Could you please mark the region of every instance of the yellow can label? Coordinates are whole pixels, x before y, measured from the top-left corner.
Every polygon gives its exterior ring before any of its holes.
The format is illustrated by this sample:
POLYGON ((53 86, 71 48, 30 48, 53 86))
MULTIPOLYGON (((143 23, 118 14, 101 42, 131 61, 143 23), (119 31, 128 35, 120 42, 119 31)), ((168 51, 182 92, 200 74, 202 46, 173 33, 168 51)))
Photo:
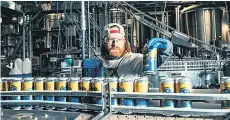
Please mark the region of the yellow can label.
POLYGON ((41 81, 36 81, 35 83, 34 81, 35 90, 44 90, 43 83, 45 82, 41 81))
POLYGON ((181 82, 180 84, 179 82, 179 87, 180 93, 192 93, 192 86, 191 82, 181 82))
POLYGON ((12 91, 21 91, 21 82, 11 82, 10 89, 12 91))
POLYGON ((117 86, 118 88, 117 83, 118 82, 110 82, 109 85, 110 87, 110 91, 113 92, 117 92, 117 86))
POLYGON ((141 82, 136 82, 136 86, 135 84, 136 88, 135 92, 148 92, 149 84, 148 86, 148 81, 145 81, 141 82))
POLYGON ((174 82, 162 82, 163 90, 164 93, 174 93, 174 82))
POLYGON ((0 91, 2 91, 3 87, 3 85, 1 81, 0 83, 0 91))
POLYGON ((121 82, 121 91, 126 92, 133 92, 134 88, 133 87, 133 82, 121 82))
POLYGON ((53 82, 51 81, 47 82, 46 83, 46 90, 54 90, 55 89, 54 86, 55 88, 54 81, 53 82))
POLYGON ((66 81, 58 81, 57 84, 57 90, 66 90, 66 81))
POLYGON ((96 82, 95 81, 94 86, 95 91, 97 91, 101 92, 102 90, 102 86, 101 86, 103 82, 96 82))
POLYGON ((90 89, 90 82, 82 82, 82 90, 89 91, 90 89))
POLYGON ((26 91, 32 91, 33 89, 33 81, 24 81, 23 84, 23 90, 26 91))
POLYGON ((78 91, 79 89, 79 84, 78 86, 79 82, 69 82, 69 90, 78 91))
POLYGON ((225 87, 226 89, 230 89, 230 82, 226 82, 225 87))

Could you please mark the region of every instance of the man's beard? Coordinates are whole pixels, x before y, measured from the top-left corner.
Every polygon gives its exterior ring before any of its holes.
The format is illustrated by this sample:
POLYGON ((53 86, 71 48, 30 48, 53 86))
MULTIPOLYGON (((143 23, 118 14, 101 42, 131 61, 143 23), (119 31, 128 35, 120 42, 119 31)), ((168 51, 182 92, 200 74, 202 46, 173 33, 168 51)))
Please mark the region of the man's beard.
POLYGON ((113 47, 109 49, 109 55, 112 57, 119 57, 123 56, 125 49, 126 48, 115 47, 113 47))

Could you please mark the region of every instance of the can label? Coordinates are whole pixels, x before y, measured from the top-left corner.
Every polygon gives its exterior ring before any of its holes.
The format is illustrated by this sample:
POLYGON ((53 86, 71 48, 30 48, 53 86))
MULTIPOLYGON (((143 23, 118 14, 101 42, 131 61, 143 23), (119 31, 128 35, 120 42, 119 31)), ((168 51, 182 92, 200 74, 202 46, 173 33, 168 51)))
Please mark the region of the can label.
POLYGON ((133 92, 133 82, 131 81, 129 82, 121 82, 121 87, 120 91, 123 92, 133 92))
POLYGON ((164 107, 170 108, 174 108, 174 104, 173 100, 163 100, 162 105, 164 107))
POLYGON ((153 50, 149 52, 145 51, 143 63, 144 65, 144 71, 145 73, 152 72, 156 72, 157 70, 157 49, 156 48, 154 49, 153 50))
POLYGON ((174 82, 165 82, 161 83, 163 84, 163 92, 166 93, 174 93, 174 82))
POLYGON ((101 92, 102 90, 102 83, 104 82, 100 81, 102 82, 95 82, 94 85, 94 90, 97 91, 101 92))
POLYGON ((180 101, 181 105, 179 106, 182 108, 192 108, 192 102, 190 101, 180 101))
MULTIPOLYGON (((24 81, 23 84, 23 90, 26 91, 32 91, 33 89, 33 81, 24 81)), ((32 96, 23 96, 23 98, 22 96, 23 100, 32 100, 32 96)))
POLYGON ((136 99, 135 102, 135 106, 146 107, 150 106, 149 105, 147 100, 143 99, 136 99))
POLYGON ((90 89, 90 82, 83 81, 82 84, 82 90, 89 91, 90 89))
MULTIPOLYGON (((19 82, 11 82, 10 89, 12 91, 21 91, 21 81, 19 82)), ((12 96, 12 100, 21 100, 21 97, 19 96, 12 96)), ((16 109, 14 110, 19 109, 21 108, 20 105, 14 105, 13 104, 12 109, 16 109)))
POLYGON ((66 97, 59 97, 58 95, 57 100, 57 101, 64 102, 66 102, 66 97))
POLYGON ((52 96, 46 96, 46 100, 49 101, 54 101, 54 97, 52 96))
POLYGON ((72 102, 79 103, 79 98, 77 97, 71 97, 70 100, 72 102))
POLYGON ((75 81, 77 82, 70 81, 69 84, 69 90, 78 91, 79 89, 79 84, 78 86, 79 82, 75 81))
POLYGON ((36 81, 35 83, 34 81, 35 90, 44 90, 43 83, 45 82, 41 81, 36 81))
POLYGON ((138 81, 137 82, 136 81, 134 85, 135 87, 135 92, 148 92, 148 87, 149 89, 148 82, 149 81, 140 81, 142 82, 138 81))
POLYGON ((110 89, 110 91, 113 92, 117 92, 118 91, 117 86, 118 88, 117 82, 111 82, 109 83, 110 89))
POLYGON ((118 105, 118 100, 116 99, 111 99, 111 105, 118 105))
POLYGON ((134 100, 133 99, 129 99, 126 98, 122 99, 122 105, 127 106, 134 106, 134 100))
POLYGON ((48 81, 50 82, 46 82, 46 90, 54 90, 54 81, 48 81))
POLYGON ((1 81, 0 83, 0 91, 2 91, 3 87, 3 85, 1 81))
POLYGON ((66 82, 62 81, 63 82, 58 81, 60 82, 57 82, 57 90, 66 90, 66 82))
POLYGON ((96 104, 97 104, 101 105, 102 103, 102 99, 100 98, 96 98, 96 104))
POLYGON ((43 96, 34 96, 34 100, 43 100, 43 96))
POLYGON ((180 92, 181 93, 191 93, 192 91, 192 87, 191 82, 181 82, 179 85, 180 90, 179 88, 180 92))

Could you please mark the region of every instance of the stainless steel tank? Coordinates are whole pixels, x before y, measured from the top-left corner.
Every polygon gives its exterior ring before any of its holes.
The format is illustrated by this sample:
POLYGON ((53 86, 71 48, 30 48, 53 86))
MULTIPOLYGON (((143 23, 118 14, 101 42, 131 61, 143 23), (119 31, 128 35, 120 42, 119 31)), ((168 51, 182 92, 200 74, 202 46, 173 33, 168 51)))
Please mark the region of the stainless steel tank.
POLYGON ((59 14, 53 13, 55 14, 47 14, 44 20, 44 23, 43 28, 47 28, 45 29, 52 28, 59 28, 59 19, 61 21, 65 20, 65 14, 63 13, 57 13, 59 14))
POLYGON ((125 24, 125 13, 120 10, 121 9, 115 8, 113 8, 109 10, 110 17, 110 21, 108 22, 112 23, 125 24))
MULTIPOLYGON (((205 42, 210 44, 210 41, 214 39, 218 39, 220 35, 221 36, 223 41, 227 42, 229 38, 228 37, 228 25, 226 11, 224 8, 220 7, 206 7, 198 6, 200 7, 195 7, 192 9, 182 10, 180 23, 181 25, 181 31, 191 36, 199 39, 205 42)), ((203 47, 208 48, 208 47, 209 46, 197 44, 203 47)))

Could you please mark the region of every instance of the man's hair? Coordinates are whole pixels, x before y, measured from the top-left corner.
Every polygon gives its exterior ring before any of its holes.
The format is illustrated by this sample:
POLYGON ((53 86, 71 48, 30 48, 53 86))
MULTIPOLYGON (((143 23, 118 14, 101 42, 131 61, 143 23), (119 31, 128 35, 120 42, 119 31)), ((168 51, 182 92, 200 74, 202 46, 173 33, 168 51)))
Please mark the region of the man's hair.
MULTIPOLYGON (((104 59, 108 58, 109 56, 109 51, 108 51, 106 46, 107 46, 106 40, 104 40, 108 38, 105 38, 102 42, 101 50, 101 54, 104 59)), ((124 55, 131 52, 131 47, 129 42, 126 36, 125 37, 126 42, 125 45, 125 50, 123 54, 124 55)))

